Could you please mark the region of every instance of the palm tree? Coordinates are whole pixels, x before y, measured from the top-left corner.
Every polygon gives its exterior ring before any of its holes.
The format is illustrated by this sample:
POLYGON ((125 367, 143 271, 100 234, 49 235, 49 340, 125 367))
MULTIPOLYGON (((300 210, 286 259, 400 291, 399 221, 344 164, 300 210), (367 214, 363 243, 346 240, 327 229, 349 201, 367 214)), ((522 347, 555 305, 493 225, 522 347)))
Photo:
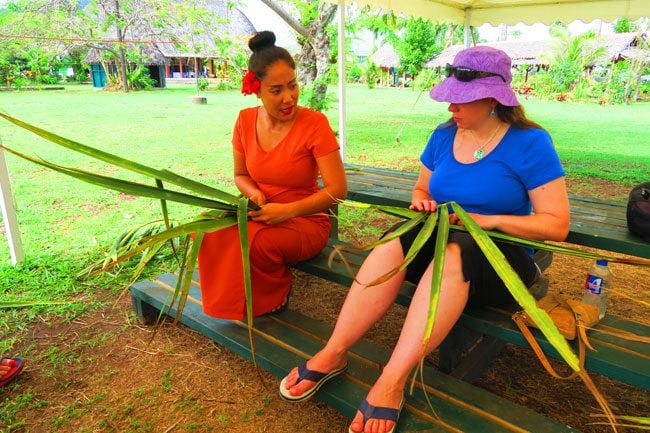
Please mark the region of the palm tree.
POLYGON ((549 74, 552 79, 552 87, 551 91, 558 92, 568 92, 574 89, 579 82, 584 79, 584 73, 587 68, 594 64, 597 59, 601 58, 606 54, 606 50, 602 45, 601 39, 591 31, 577 36, 572 36, 567 28, 557 27, 553 27, 552 32, 554 39, 551 45, 551 52, 540 55, 550 63, 549 74))

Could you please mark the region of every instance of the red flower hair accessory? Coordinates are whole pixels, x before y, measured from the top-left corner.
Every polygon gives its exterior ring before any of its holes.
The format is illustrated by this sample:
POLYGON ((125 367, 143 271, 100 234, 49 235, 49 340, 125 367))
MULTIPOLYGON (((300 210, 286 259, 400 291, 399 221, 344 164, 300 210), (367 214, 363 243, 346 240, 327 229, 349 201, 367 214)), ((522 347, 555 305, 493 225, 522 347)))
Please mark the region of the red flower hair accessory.
POLYGON ((242 87, 241 91, 244 95, 257 94, 261 86, 261 82, 259 80, 251 70, 248 70, 244 76, 242 82, 242 87))

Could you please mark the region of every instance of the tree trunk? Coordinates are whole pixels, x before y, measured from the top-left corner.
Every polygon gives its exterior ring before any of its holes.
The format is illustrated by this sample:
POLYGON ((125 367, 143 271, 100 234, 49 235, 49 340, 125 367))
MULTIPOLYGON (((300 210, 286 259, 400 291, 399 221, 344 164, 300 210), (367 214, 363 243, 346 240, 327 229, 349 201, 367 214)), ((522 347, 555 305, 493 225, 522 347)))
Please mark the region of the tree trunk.
POLYGON ((302 80, 306 84, 314 84, 312 97, 308 104, 312 107, 317 108, 321 106, 320 104, 326 96, 328 86, 324 78, 327 74, 331 64, 330 57, 330 39, 326 30, 327 26, 332 20, 337 10, 337 6, 329 3, 323 3, 319 10, 318 16, 311 25, 310 32, 306 38, 299 38, 299 43, 301 50, 298 59, 299 64, 298 73, 302 80), (323 76, 323 80, 318 78, 323 76))
POLYGON ((312 99, 307 103, 310 107, 318 109, 322 108, 318 103, 324 99, 327 91, 327 82, 318 78, 326 76, 330 65, 330 41, 325 28, 332 20, 337 10, 337 5, 322 2, 319 8, 318 14, 314 21, 306 23, 309 29, 292 17, 273 0, 260 0, 277 14, 294 30, 299 34, 298 40, 301 50, 298 56, 297 73, 302 83, 307 85, 315 83, 312 99))
POLYGON ((124 36, 120 27, 120 20, 121 22, 119 0, 114 0, 115 11, 116 21, 116 27, 118 43, 118 64, 119 62, 118 68, 120 79, 124 92, 128 92, 128 86, 126 66, 126 62, 124 46, 124 36))

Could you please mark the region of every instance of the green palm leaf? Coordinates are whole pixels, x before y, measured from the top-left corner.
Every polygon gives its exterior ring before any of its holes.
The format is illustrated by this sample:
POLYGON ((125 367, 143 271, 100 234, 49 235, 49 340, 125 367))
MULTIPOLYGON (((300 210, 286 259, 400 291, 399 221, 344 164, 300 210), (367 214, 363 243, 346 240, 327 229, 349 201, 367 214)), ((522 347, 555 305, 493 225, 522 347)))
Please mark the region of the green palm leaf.
POLYGON ((195 196, 188 194, 150 186, 138 183, 100 175, 82 170, 57 165, 44 160, 32 157, 3 146, 0 147, 19 157, 42 166, 92 184, 136 196, 153 198, 177 202, 205 208, 228 209, 232 209, 232 205, 218 201, 195 196))
POLYGON ((423 351, 425 350, 429 342, 434 326, 439 300, 446 249, 449 233, 449 213, 447 205, 439 208, 439 224, 436 239, 434 255, 434 263, 432 273, 432 278, 430 294, 430 302, 425 329, 423 344, 423 351))
POLYGON ((414 259, 430 237, 434 230, 437 222, 437 213, 429 213, 431 214, 426 214, 424 223, 422 228, 419 232, 408 251, 404 260, 400 265, 393 269, 388 271, 387 273, 371 282, 366 284, 366 286, 373 286, 381 283, 391 278, 398 273, 404 270, 414 259))
POLYGON ((52 301, 30 300, 22 300, 8 301, 4 300, 0 302, 0 309, 11 308, 19 308, 30 307, 40 305, 58 305, 71 303, 71 301, 52 301))
POLYGON ((246 316, 248 328, 252 359, 255 367, 257 367, 253 334, 253 315, 252 292, 250 265, 248 234, 248 218, 247 214, 249 201, 247 197, 242 197, 239 201, 238 213, 237 217, 241 249, 245 290, 246 308, 247 313, 246 316))
POLYGON ((189 190, 209 196, 236 206, 239 199, 235 196, 179 175, 167 170, 158 170, 138 163, 88 146, 63 137, 30 124, 3 113, 0 113, 1 117, 51 142, 80 153, 85 154, 91 157, 131 171, 149 176, 155 179, 164 180, 183 187, 189 190))
MULTIPOLYGON (((514 298, 529 316, 533 320, 550 343, 573 370, 577 372, 602 409, 614 431, 616 431, 614 416, 605 398, 599 391, 585 370, 580 369, 579 360, 546 312, 537 307, 536 301, 490 237, 456 202, 438 204, 439 212, 430 215, 407 254, 403 264, 391 270, 368 285, 372 285, 385 280, 393 276, 402 269, 409 258, 417 253, 431 233, 439 214, 441 219, 434 255, 434 264, 430 297, 431 301, 425 326, 426 330, 423 341, 423 348, 427 346, 435 321, 444 261, 444 251, 446 247, 449 219, 446 207, 450 204, 464 226, 464 230, 469 233, 483 252, 491 265, 502 280, 514 298)), ((526 241, 515 237, 507 237, 510 242, 527 245, 526 241)), ((367 209, 374 208, 382 211, 382 206, 370 205, 367 209)), ((547 246, 543 243, 538 243, 538 247, 547 246)), ((422 366, 423 356, 419 365, 422 366)))
POLYGON ((543 310, 537 307, 535 298, 529 292, 527 288, 498 248, 490 238, 466 212, 456 203, 452 201, 451 205, 454 211, 483 252, 495 271, 503 281, 515 300, 526 312, 533 321, 538 325, 540 330, 571 368, 576 371, 580 370, 578 359, 547 313, 543 310))
MULTIPOLYGON (((522 238, 495 231, 484 231, 490 238, 497 239, 503 242, 512 244, 551 252, 596 260, 601 259, 614 263, 618 263, 642 266, 646 267, 650 266, 650 259, 634 257, 621 257, 609 254, 608 252, 600 253, 595 253, 565 246, 555 244, 551 244, 539 241, 522 238)), ((455 225, 452 228, 459 231, 468 231, 466 227, 455 225)))

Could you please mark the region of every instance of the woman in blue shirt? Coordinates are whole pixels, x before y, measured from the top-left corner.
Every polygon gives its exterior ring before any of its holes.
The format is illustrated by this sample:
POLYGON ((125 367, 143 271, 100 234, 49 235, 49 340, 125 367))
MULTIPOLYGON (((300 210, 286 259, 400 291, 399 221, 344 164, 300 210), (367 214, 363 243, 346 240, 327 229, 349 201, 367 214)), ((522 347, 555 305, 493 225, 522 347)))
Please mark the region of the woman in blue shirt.
MULTIPOLYGON (((495 230, 528 239, 562 241, 567 236, 569 227, 569 206, 562 166, 549 135, 542 127, 527 118, 511 87, 511 59, 502 51, 481 45, 458 52, 453 65, 447 65, 447 77, 429 93, 434 100, 448 102, 452 118, 433 132, 421 156, 422 167, 413 192, 410 209, 434 213, 438 203, 457 201, 484 230, 495 230)), ((435 235, 408 268, 385 282, 370 288, 356 282, 351 287, 332 334, 325 347, 312 358, 290 372, 280 385, 280 395, 288 401, 300 401, 310 397, 324 382, 342 372, 347 364, 347 351, 392 305, 404 279, 417 284, 399 339, 388 363, 362 403, 348 432, 390 433, 394 431, 404 400, 404 390, 408 377, 422 355, 422 342, 428 309, 435 235)), ((466 232, 452 231, 447 245, 437 317, 427 351, 437 348, 470 302, 497 306, 512 302, 511 296, 474 241, 466 232)), ((400 264, 414 239, 416 230, 372 250, 354 281, 366 282, 374 280, 400 264)), ((528 286, 536 279, 537 269, 528 249, 514 245, 498 244, 505 257, 528 286)), ((458 223, 458 217, 450 215, 451 223, 458 223)))

